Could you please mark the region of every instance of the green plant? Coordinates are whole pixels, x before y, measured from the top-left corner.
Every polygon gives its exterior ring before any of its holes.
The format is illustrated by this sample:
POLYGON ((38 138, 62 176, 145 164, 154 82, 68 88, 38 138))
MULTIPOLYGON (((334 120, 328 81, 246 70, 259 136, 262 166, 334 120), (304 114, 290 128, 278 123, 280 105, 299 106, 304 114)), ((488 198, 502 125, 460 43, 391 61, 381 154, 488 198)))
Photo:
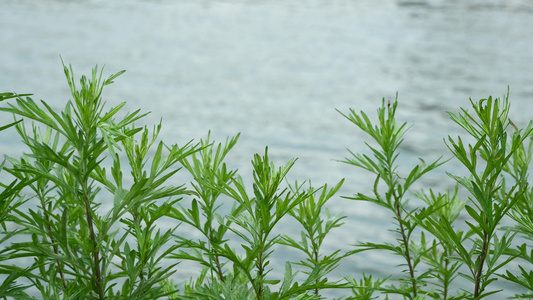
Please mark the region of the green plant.
MULTIPOLYGON (((12 237, 20 233, 20 230, 7 231, 6 223, 12 220, 12 212, 24 203, 24 200, 19 193, 29 182, 25 180, 15 180, 8 184, 0 183, 2 190, 0 194, 0 223, 1 229, 0 244, 4 244, 12 237)), ((3 263, 5 261, 9 260, 9 256, 5 250, 0 251, 0 274, 5 274, 8 276, 0 286, 0 297, 13 297, 17 295, 23 295, 23 290, 28 287, 16 283, 16 280, 25 274, 25 270, 15 269, 3 263)), ((0 101, 2 101, 20 96, 29 96, 27 95, 18 95, 11 93, 0 93, 0 101)), ((21 121, 17 121, 0 127, 0 132, 19 123, 21 121)), ((4 167, 5 161, 0 164, 0 171, 2 171, 4 167)))
MULTIPOLYGON (((514 274, 508 270, 503 274, 497 274, 500 276, 523 287, 530 292, 516 295, 517 298, 533 298, 532 292, 533 290, 533 271, 530 270, 533 263, 533 253, 530 249, 532 248, 533 234, 533 188, 527 183, 528 171, 531 161, 531 151, 533 144, 533 138, 530 137, 527 147, 522 142, 510 156, 508 166, 503 170, 510 175, 515 184, 521 183, 517 188, 516 193, 520 196, 516 202, 511 208, 510 217, 517 223, 507 230, 519 235, 524 241, 512 249, 508 249, 507 255, 518 258, 521 262, 518 266, 520 270, 520 274, 514 274)), ((511 121, 510 125, 515 129, 515 133, 522 133, 511 121)), ((527 128, 526 132, 532 128, 531 121, 527 128)), ((502 187, 505 183, 505 176, 502 180, 502 187)))
POLYGON ((378 109, 378 124, 374 125, 368 116, 363 112, 357 113, 352 109, 348 115, 338 112, 366 133, 377 143, 378 148, 367 144, 372 153, 372 157, 365 154, 356 154, 350 151, 352 157, 342 161, 373 173, 376 177, 372 191, 374 195, 367 195, 359 193, 352 197, 346 197, 352 200, 367 201, 383 207, 391 212, 397 226, 395 230, 398 237, 398 245, 387 243, 362 243, 357 246, 362 250, 385 250, 400 256, 405 260, 406 276, 400 279, 400 286, 391 286, 383 290, 389 293, 397 293, 412 300, 423 293, 422 288, 426 283, 428 272, 417 274, 417 268, 426 252, 427 252, 425 238, 422 233, 420 246, 413 242, 413 235, 419 224, 411 217, 419 210, 418 206, 412 209, 408 207, 409 188, 422 176, 442 164, 439 160, 427 165, 421 160, 422 164, 416 166, 406 175, 399 175, 397 161, 399 156, 398 149, 403 141, 403 136, 408 128, 406 123, 397 125, 395 118, 398 102, 388 103, 383 99, 381 108, 378 109), (380 183, 385 183, 385 191, 380 191, 380 183))
MULTIPOLYGON (((336 268, 342 259, 350 255, 350 253, 340 255, 340 249, 328 255, 324 255, 321 250, 325 238, 331 230, 342 226, 342 220, 346 217, 332 216, 325 205, 338 191, 345 180, 341 180, 338 184, 329 190, 327 184, 316 191, 311 185, 307 192, 309 196, 289 213, 302 227, 301 236, 299 242, 287 235, 283 235, 279 241, 279 243, 298 249, 304 253, 305 259, 295 264, 302 266, 307 269, 305 273, 310 276, 315 272, 320 275, 316 277, 313 294, 318 297, 321 289, 327 287, 326 281, 322 281, 323 277, 336 268), (322 216, 325 210, 327 217, 322 216)), ((302 187, 296 183, 292 189, 293 193, 298 194, 302 187)))
POLYGON ((350 115, 343 115, 371 136, 378 144, 379 148, 370 147, 373 157, 352 153, 353 157, 345 162, 365 169, 377 175, 372 196, 360 194, 348 199, 368 201, 384 207, 392 212, 397 223, 395 231, 398 237, 398 245, 387 243, 363 243, 358 245, 361 250, 386 250, 404 258, 406 276, 400 279, 400 286, 379 287, 385 294, 400 294, 409 299, 414 299, 430 297, 434 299, 480 299, 499 292, 487 288, 498 276, 513 281, 531 290, 533 274, 520 265, 521 274, 517 276, 508 270, 504 275, 496 273, 517 256, 531 263, 533 254, 526 251, 528 244, 524 243, 515 250, 511 250, 513 240, 517 232, 531 240, 531 190, 528 190, 527 171, 530 160, 531 141, 527 152, 524 143, 526 139, 531 139, 533 132, 532 122, 525 130, 519 130, 508 118, 509 109, 508 96, 501 100, 490 97, 476 102, 471 101, 474 115, 463 109, 460 115, 450 114, 452 120, 462 127, 475 140, 474 144, 464 145, 460 136, 455 140, 449 136, 446 144, 456 159, 465 166, 470 176, 465 177, 448 174, 471 195, 465 200, 460 200, 456 188, 453 194, 449 192, 435 194, 432 190, 413 193, 417 198, 424 200, 425 206, 409 207, 404 199, 409 188, 419 177, 441 164, 438 160, 430 165, 417 165, 405 176, 400 176, 394 163, 398 156, 397 149, 403 140, 406 124, 397 125, 394 118, 397 102, 385 104, 378 110, 379 125, 374 125, 363 112, 359 115, 352 110, 350 115), (472 290, 461 290, 452 295, 453 282, 459 275, 472 283, 472 290), (461 230, 454 224, 463 210, 471 218, 465 221, 468 231, 461 230), (509 216, 519 223, 507 231, 501 224, 503 219, 509 216), (412 238, 417 229, 421 242, 414 242, 412 238), (380 182, 385 182, 385 192, 380 192, 380 182), (515 129, 509 135, 510 128, 515 129))
POLYGON ((160 141, 155 152, 149 153, 161 127, 156 127, 151 138, 148 129, 136 127, 133 123, 143 117, 138 111, 126 115, 118 122, 114 119, 125 103, 106 111, 101 96, 103 88, 124 72, 115 74, 104 80, 95 67, 90 80, 83 76, 77 89, 71 69, 64 67, 73 99, 67 103, 63 112, 58 113, 45 102, 41 102, 42 108, 30 98, 17 97, 16 103, 0 109, 34 122, 29 133, 23 122, 16 128, 30 152, 19 159, 7 158, 13 166, 8 171, 19 180, 27 182, 33 204, 29 207, 13 209, 12 221, 22 228, 18 235, 27 235, 26 241, 14 242, 6 249, 9 259, 29 257, 34 259, 25 275, 39 291, 42 298, 67 299, 93 298, 98 299, 154 299, 166 295, 160 283, 175 272, 174 265, 163 267, 159 264, 175 247, 167 247, 173 228, 161 234, 156 223, 187 190, 182 186, 168 186, 164 185, 177 170, 170 167, 197 150, 189 143, 180 148, 176 145, 167 147, 160 141), (125 152, 131 177, 126 183, 123 179, 125 169, 118 151, 125 152), (173 197, 171 201, 158 205, 156 201, 173 197), (136 133, 141 133, 140 141, 135 140, 136 133), (105 168, 106 164, 110 165, 110 171, 105 168))
MULTIPOLYGON (((194 198, 190 203, 190 208, 179 205, 172 208, 168 215, 172 218, 189 225, 200 232, 205 239, 195 240, 176 234, 180 250, 171 255, 177 259, 185 259, 198 262, 205 267, 205 275, 209 270, 209 280, 225 282, 228 275, 224 268, 225 263, 219 251, 227 241, 226 234, 233 222, 226 216, 218 213, 219 208, 224 205, 219 198, 222 192, 215 187, 227 185, 236 177, 236 171, 228 170, 224 160, 229 151, 234 147, 238 139, 238 135, 232 139, 228 139, 224 145, 219 144, 214 152, 214 143, 210 141, 210 133, 206 139, 200 141, 201 150, 180 162, 193 177, 194 198)), ((230 212, 230 216, 235 217, 242 211, 239 207, 233 207, 230 212)), ((192 287, 188 287, 188 292, 193 294, 192 287)), ((203 279, 195 283, 201 285, 203 279)))
POLYGON ((505 231, 502 235, 498 233, 503 219, 509 215, 509 211, 519 202, 524 202, 525 190, 527 186, 526 173, 514 177, 514 181, 509 189, 503 172, 509 168, 510 159, 522 146, 525 139, 530 138, 533 132, 531 124, 525 131, 519 130, 513 125, 508 116, 509 110, 508 96, 501 100, 490 97, 475 103, 471 101, 474 111, 473 115, 463 109, 460 115, 450 114, 451 118, 471 135, 476 140, 475 144, 464 145, 459 136, 456 141, 449 137, 448 146, 454 155, 467 169, 470 176, 462 177, 449 174, 470 193, 470 197, 465 209, 472 220, 465 221, 469 228, 467 232, 458 231, 453 229, 449 221, 445 218, 425 220, 424 225, 443 242, 453 247, 454 252, 468 269, 468 273, 459 274, 473 283, 473 289, 467 296, 474 299, 480 299, 499 291, 486 289, 495 279, 496 272, 514 259, 514 255, 506 256, 507 249, 511 247, 514 236, 510 231, 505 231), (515 128, 510 137, 507 131, 510 126, 515 128))
MULTIPOLYGON (((157 140, 162 124, 156 125, 152 131, 134 124, 144 116, 139 110, 119 117, 125 102, 107 111, 102 98, 102 90, 124 71, 104 79, 95 67, 89 80, 83 75, 78 89, 71 69, 63 66, 73 98, 59 114, 44 101, 39 104, 26 95, 2 94, 3 99, 14 98, 16 102, 0 109, 21 119, 13 123, 29 151, 19 158, 7 157, 11 167, 6 170, 17 180, 5 189, 2 216, 2 226, 7 222, 20 228, 6 233, 2 243, 14 235, 18 238, 2 250, 1 272, 8 275, 3 286, 4 298, 18 292, 18 297, 34 298, 23 291, 28 287, 17 285, 16 280, 22 276, 37 290, 30 292, 46 299, 136 299, 222 297, 237 299, 255 297, 259 299, 318 298, 320 289, 341 287, 337 282, 329 282, 325 275, 335 268, 341 258, 336 253, 320 259, 319 247, 328 231, 339 226, 341 218, 328 216, 323 225, 320 215, 326 201, 336 193, 341 183, 328 191, 326 186, 317 203, 314 194, 321 189, 304 191, 299 187, 283 187, 284 180, 295 159, 276 170, 265 151, 264 157, 256 154, 252 163, 254 170, 253 196, 248 196, 242 179, 233 171, 228 170, 223 160, 239 137, 229 139, 215 150, 209 136, 197 145, 190 142, 182 146, 175 145, 167 146, 157 140), (274 248, 283 238, 273 230, 287 214, 319 224, 302 223, 313 246, 309 249, 303 248, 310 260, 304 281, 297 281, 290 262, 286 262, 284 280, 268 279, 270 258, 274 248), (205 267, 198 277, 185 286, 181 293, 171 277, 177 270, 177 260, 195 260, 205 267), (181 184, 173 184, 169 181, 179 169, 178 162, 193 176, 192 191, 181 184), (180 223, 195 227, 205 239, 195 241, 176 229, 180 223), (165 230, 160 229, 160 220, 176 220, 175 226, 165 230), (242 252, 234 248, 235 244, 229 241, 228 234, 241 239, 242 252), (28 206, 23 206, 22 197, 16 192, 27 186, 28 206), (13 262, 28 258, 34 259, 26 266, 18 266, 13 262), (233 203, 231 208, 223 205, 218 198, 222 195, 233 203), (281 283, 278 291, 270 290, 276 283, 281 283), (307 208, 312 208, 311 215, 306 217, 307 208), (228 212, 219 213, 220 205, 228 212), (179 204, 187 196, 186 205, 179 204), (26 121, 32 122, 28 131, 26 121)), ((285 235, 283 241, 294 241, 285 235)))
POLYGON ((124 103, 107 110, 102 99, 103 88, 113 82, 123 71, 104 79, 96 67, 89 78, 82 76, 78 87, 71 69, 63 65, 73 99, 59 113, 44 101, 37 103, 27 95, 0 93, 0 100, 14 100, 0 110, 15 116, 14 122, 1 126, 0 131, 14 126, 27 149, 20 157, 7 157, 0 167, 12 179, 0 182, 0 273, 4 282, 0 285, 0 299, 325 299, 329 289, 340 289, 351 294, 344 299, 376 299, 379 292, 386 298, 397 296, 406 299, 481 299, 497 293, 492 284, 499 277, 524 288, 516 298, 533 298, 533 253, 530 249, 533 238, 533 190, 527 182, 533 144, 533 122, 521 130, 509 119, 509 98, 471 101, 473 112, 450 113, 451 119, 470 134, 467 138, 448 138, 445 142, 455 159, 466 167, 467 176, 448 175, 457 182, 455 190, 436 192, 431 188, 413 192, 420 178, 445 162, 439 159, 427 165, 423 160, 406 172, 397 164, 407 124, 395 122, 398 102, 382 102, 375 125, 364 112, 341 114, 371 137, 375 144, 368 144, 370 154, 352 154, 344 162, 371 172, 376 177, 370 194, 358 193, 348 199, 370 202, 386 209, 394 221, 396 242, 362 242, 349 252, 323 250, 328 233, 343 226, 346 216, 331 216, 327 205, 343 186, 344 179, 333 186, 313 187, 310 182, 289 184, 288 175, 296 159, 276 168, 267 151, 253 156, 250 188, 240 174, 226 165, 225 158, 237 142, 239 135, 218 144, 212 141, 210 133, 198 143, 166 144, 159 140, 161 123, 150 129, 134 125, 145 116, 139 110, 123 114, 124 103), (401 257, 403 275, 378 278, 365 274, 346 274, 339 280, 332 280, 333 272, 347 257, 371 250, 385 251, 401 257), (175 281, 183 277, 179 263, 185 261, 199 263, 198 273, 182 284, 175 281), (281 248, 297 250, 294 259, 281 260, 284 270, 276 270, 280 258, 274 254, 281 248), (174 175, 184 168, 192 178, 190 185, 177 181, 174 175), (297 224, 300 234, 290 234, 279 228, 285 224, 297 224), (471 281, 471 289, 457 288, 457 280, 461 277, 471 281), (518 269, 505 269, 512 261, 518 264, 518 269))
POLYGON ((328 282, 324 275, 334 269, 341 258, 335 254, 319 259, 319 247, 328 231, 339 226, 340 218, 332 218, 328 213, 328 218, 323 225, 320 216, 324 203, 337 192, 342 182, 329 191, 326 186, 317 203, 314 195, 316 191, 312 188, 303 192, 300 186, 282 188, 282 184, 295 160, 291 160, 284 166, 276 169, 269 158, 267 149, 263 156, 255 155, 252 164, 254 168, 253 197, 248 195, 243 180, 232 171, 228 172, 225 165, 222 161, 228 150, 236 143, 236 138, 228 141, 224 146, 218 145, 215 153, 208 139, 200 143, 204 146, 199 159, 194 155, 188 160, 182 162, 194 177, 195 182, 194 186, 199 200, 193 199, 190 208, 178 207, 172 213, 173 217, 194 227, 201 233, 205 240, 192 241, 178 236, 181 245, 193 251, 179 251, 176 257, 200 262, 205 267, 204 272, 210 274, 205 285, 196 283, 189 287, 185 297, 216 299, 222 297, 232 299, 288 299, 293 297, 315 299, 319 297, 318 290, 326 288, 338 288, 340 284, 328 282), (302 282, 295 282, 296 273, 292 271, 291 263, 287 262, 283 280, 269 278, 269 265, 274 246, 279 243, 295 247, 305 252, 309 257, 309 263, 299 263, 309 268, 306 279, 302 282), (275 226, 288 214, 293 215, 304 227, 305 232, 302 242, 298 243, 286 235, 282 237, 275 233, 275 226), (219 206, 217 202, 221 193, 235 202, 229 213, 223 216, 214 213, 219 206), (229 243, 225 234, 229 231, 241 240, 240 246, 244 249, 243 255, 229 243), (279 291, 273 291, 271 286, 281 284, 279 291), (308 239, 313 246, 308 247, 308 239), (312 290, 312 295, 306 294, 312 290))

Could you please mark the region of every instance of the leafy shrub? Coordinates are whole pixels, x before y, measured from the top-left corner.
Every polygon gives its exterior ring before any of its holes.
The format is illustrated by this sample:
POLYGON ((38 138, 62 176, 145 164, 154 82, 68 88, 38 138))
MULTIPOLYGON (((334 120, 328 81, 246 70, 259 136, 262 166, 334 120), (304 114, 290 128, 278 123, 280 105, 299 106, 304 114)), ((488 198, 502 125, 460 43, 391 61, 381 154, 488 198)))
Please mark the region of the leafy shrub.
POLYGON ((347 252, 326 253, 322 246, 329 232, 342 226, 345 216, 331 216, 326 205, 337 193, 344 182, 314 187, 306 183, 289 183, 287 176, 296 159, 277 167, 268 157, 268 149, 252 158, 253 182, 249 188, 236 171, 229 169, 223 159, 238 141, 238 135, 218 144, 207 138, 181 145, 159 142, 160 123, 151 130, 134 124, 145 115, 138 110, 121 116, 125 103, 108 109, 102 99, 103 88, 125 71, 104 78, 95 66, 90 78, 82 76, 78 87, 72 69, 63 65, 72 97, 59 114, 44 101, 38 103, 28 96, 2 92, 0 100, 11 100, 1 111, 15 116, 15 121, 0 128, 15 127, 28 150, 19 157, 7 157, 1 166, 13 179, 2 184, 0 211, 1 238, 0 269, 4 281, 0 286, 0 298, 27 299, 324 299, 328 289, 344 289, 350 294, 346 299, 376 299, 379 295, 409 299, 482 299, 499 291, 489 288, 498 277, 522 286, 524 293, 516 297, 533 297, 533 253, 530 249, 533 238, 533 191, 528 184, 528 169, 531 158, 533 123, 519 130, 509 118, 509 98, 471 101, 473 112, 449 113, 452 120, 464 129, 474 144, 464 144, 461 137, 445 139, 446 146, 469 173, 467 177, 448 174, 458 183, 453 191, 412 191, 414 183, 424 175, 446 162, 440 159, 431 163, 421 162, 405 174, 399 174, 397 162, 407 123, 397 124, 395 118, 398 102, 383 102, 377 113, 378 124, 374 124, 364 112, 349 111, 344 117, 370 136, 369 154, 352 154, 342 162, 364 169, 376 177, 371 194, 358 193, 344 198, 372 203, 388 210, 395 223, 396 243, 359 243, 347 252), (352 274, 339 280, 331 280, 329 276, 345 258, 372 249, 403 257, 403 277, 377 279, 365 274, 352 274), (285 270, 273 272, 273 252, 280 247, 288 247, 300 252, 304 260, 285 262, 285 270), (184 271, 179 263, 186 261, 199 264, 199 272, 184 285, 173 281, 184 271), (279 233, 279 223, 290 218, 302 227, 298 237, 279 233), (190 184, 174 182, 176 172, 188 172, 193 180, 190 184), (459 289, 456 283, 461 277, 471 282, 471 289, 459 289), (518 264, 519 272, 505 268, 511 261, 518 264), (503 219, 511 219, 513 226, 502 226, 503 219), (458 194, 459 188, 469 194, 465 200, 458 194), (421 205, 407 205, 416 198, 421 205), (466 217, 464 227, 460 215, 466 217))

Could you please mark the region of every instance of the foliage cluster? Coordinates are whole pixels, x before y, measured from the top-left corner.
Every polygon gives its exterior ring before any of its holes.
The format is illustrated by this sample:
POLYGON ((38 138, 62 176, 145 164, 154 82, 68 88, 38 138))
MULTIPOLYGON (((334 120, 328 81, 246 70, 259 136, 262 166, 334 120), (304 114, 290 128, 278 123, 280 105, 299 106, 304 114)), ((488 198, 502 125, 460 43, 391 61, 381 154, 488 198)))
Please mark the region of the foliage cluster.
POLYGON ((372 173, 375 180, 370 194, 358 193, 345 199, 370 202, 387 210, 394 221, 396 242, 360 242, 347 252, 323 250, 325 238, 333 230, 342 226, 345 216, 332 216, 327 207, 328 201, 336 195, 344 182, 316 187, 308 183, 290 183, 287 176, 296 159, 276 167, 269 157, 268 149, 252 158, 253 182, 248 187, 237 171, 229 169, 224 160, 237 141, 238 135, 220 143, 213 142, 209 135, 198 142, 190 141, 182 145, 165 143, 158 140, 161 124, 148 128, 134 125, 146 115, 138 111, 121 115, 125 103, 108 109, 102 99, 102 90, 124 71, 105 78, 95 66, 89 79, 83 75, 77 84, 71 67, 63 65, 72 98, 59 113, 44 101, 36 102, 27 94, 1 93, 0 101, 11 100, 0 111, 15 118, 14 122, 1 126, 0 130, 16 129, 27 150, 18 157, 6 157, 0 167, 3 171, 0 196, 0 298, 11 299, 324 299, 329 289, 346 290, 345 299, 375 299, 379 297, 411 299, 481 299, 499 293, 492 285, 497 278, 521 286, 523 291, 517 298, 533 298, 533 250, 533 190, 527 183, 533 143, 533 122, 521 130, 510 120, 508 96, 471 101, 472 111, 463 109, 458 113, 449 113, 452 120, 466 131, 466 137, 448 137, 445 142, 453 157, 465 167, 468 176, 448 175, 458 183, 453 191, 413 190, 413 183, 447 161, 440 159, 427 164, 423 159, 403 175, 398 165, 399 149, 409 125, 396 123, 397 101, 381 103, 375 123, 363 112, 339 113, 369 136, 368 154, 352 153, 343 162, 372 173), (383 251, 402 258, 401 277, 375 278, 366 274, 351 274, 337 280, 331 279, 332 272, 350 256, 370 250, 383 251), (302 260, 284 262, 284 270, 274 270, 273 266, 280 263, 273 255, 281 246, 301 253, 302 260), (199 265, 198 271, 184 284, 176 283, 188 270, 181 267, 184 262, 199 265), (282 234, 279 228, 288 219, 300 226, 300 235, 282 234), (176 172, 186 172, 193 178, 191 183, 176 182, 176 172), (470 285, 457 285, 460 279, 466 279, 470 285))

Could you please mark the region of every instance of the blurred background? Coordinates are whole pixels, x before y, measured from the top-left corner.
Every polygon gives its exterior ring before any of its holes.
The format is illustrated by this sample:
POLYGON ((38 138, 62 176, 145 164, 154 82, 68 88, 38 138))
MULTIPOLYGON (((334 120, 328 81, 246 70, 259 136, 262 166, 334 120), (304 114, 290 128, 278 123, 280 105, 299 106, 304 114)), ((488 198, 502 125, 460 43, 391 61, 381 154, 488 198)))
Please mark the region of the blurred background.
MULTIPOLYGON (((317 0, 281 1, 242 0, 212 1, 208 0, 60 1, 3 0, 0 6, 0 92, 31 93, 60 110, 70 98, 59 55, 68 64, 72 64, 76 76, 89 75, 92 67, 105 65, 104 77, 126 68, 126 72, 104 90, 104 99, 110 107, 126 101, 126 110, 152 112, 143 122, 150 126, 162 120, 163 128, 161 137, 168 145, 205 137, 210 129, 212 138, 220 142, 241 132, 241 136, 227 163, 246 179, 251 177, 251 160, 254 153, 263 153, 266 145, 276 165, 283 165, 289 158, 299 157, 289 176, 289 180, 311 180, 314 186, 331 185, 346 177, 346 182, 336 198, 330 204, 330 210, 347 216, 344 227, 332 233, 326 250, 347 249, 358 241, 394 241, 390 214, 369 204, 352 202, 339 197, 367 191, 374 179, 363 171, 338 162, 349 154, 347 150, 369 153, 364 144, 369 139, 336 111, 362 110, 373 117, 383 98, 393 101, 398 93, 398 120, 412 125, 403 144, 400 164, 408 170, 422 157, 428 162, 442 156, 451 157, 442 138, 463 134, 445 112, 470 107, 469 98, 502 97, 510 89, 511 119, 522 128, 532 119, 533 81, 533 2, 528 0, 317 0)), ((391 267, 402 262, 387 254, 369 252, 354 256, 338 270, 343 274, 375 273, 378 277, 391 275, 391 267)), ((451 161, 423 179, 421 186, 439 191, 453 187, 454 183, 444 172, 449 171, 459 174, 465 170, 451 161)), ((14 131, 2 132, 1 154, 17 155, 24 149, 14 131)), ((504 285, 506 296, 512 295, 515 287, 504 285)), ((1 125, 11 121, 2 115, 1 125)))

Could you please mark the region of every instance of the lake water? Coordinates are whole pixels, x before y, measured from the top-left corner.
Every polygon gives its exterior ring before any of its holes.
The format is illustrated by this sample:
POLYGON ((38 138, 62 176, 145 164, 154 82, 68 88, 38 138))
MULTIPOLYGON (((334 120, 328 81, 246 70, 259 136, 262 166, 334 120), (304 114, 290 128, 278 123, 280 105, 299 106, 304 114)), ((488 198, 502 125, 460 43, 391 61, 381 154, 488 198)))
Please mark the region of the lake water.
MULTIPOLYGON (((366 192, 373 179, 364 172, 336 161, 345 158, 348 148, 355 152, 366 151, 363 141, 366 137, 335 110, 346 112, 351 108, 373 115, 383 97, 393 100, 397 92, 399 96, 398 119, 414 125, 406 136, 401 163, 407 167, 418 162, 417 156, 429 161, 441 156, 450 157, 442 138, 463 133, 449 119, 446 112, 469 106, 469 97, 475 100, 491 95, 503 96, 510 85, 511 117, 516 125, 523 126, 531 119, 533 92, 533 3, 527 0, 484 0, 396 1, 391 0, 213 1, 204 0, 114 1, 56 1, 4 0, 0 6, 0 92, 32 93, 60 110, 69 98, 59 55, 74 68, 77 75, 88 74, 94 65, 106 65, 106 75, 124 69, 128 71, 104 91, 104 97, 110 106, 126 101, 128 110, 140 109, 153 112, 145 119, 146 125, 163 121, 162 139, 168 143, 179 143, 202 138, 211 130, 213 139, 221 141, 240 132, 240 140, 227 161, 245 177, 251 174, 250 161, 254 153, 262 153, 268 144, 271 158, 279 165, 294 157, 300 158, 289 175, 290 180, 311 180, 314 185, 333 184, 346 177, 346 181, 339 195, 348 196, 360 191, 366 192)), ((330 204, 331 212, 347 215, 346 225, 332 234, 326 248, 333 249, 361 241, 378 240, 394 241, 389 214, 368 204, 354 203, 337 197, 330 204)), ((399 260, 384 253, 367 253, 352 258, 339 269, 345 274, 358 274, 360 270, 386 276, 399 260)), ((462 172, 457 164, 449 163, 424 179, 423 184, 438 190, 454 186, 444 171, 462 172)), ((13 132, 2 132, 1 153, 15 155, 23 149, 13 132)), ((508 295, 512 295, 513 287, 506 287, 508 295)), ((8 123, 3 116, 0 124, 8 123)))

